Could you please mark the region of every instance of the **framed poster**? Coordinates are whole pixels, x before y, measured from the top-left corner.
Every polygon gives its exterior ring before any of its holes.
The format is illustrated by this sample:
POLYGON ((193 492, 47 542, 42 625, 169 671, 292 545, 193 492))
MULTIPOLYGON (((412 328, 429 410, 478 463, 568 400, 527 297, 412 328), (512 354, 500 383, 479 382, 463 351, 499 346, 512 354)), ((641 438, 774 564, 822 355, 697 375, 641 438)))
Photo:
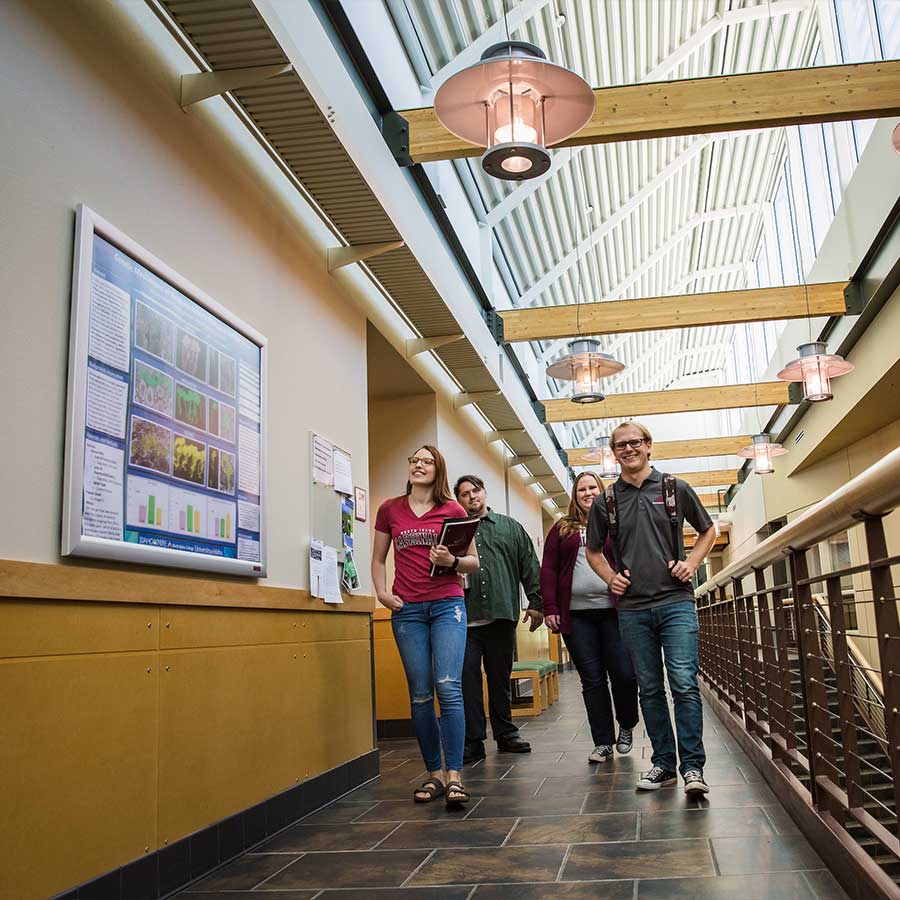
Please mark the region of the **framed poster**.
POLYGON ((266 339, 83 204, 77 211, 70 336, 62 542, 62 553, 263 578, 266 573, 265 461, 266 433, 266 339))
POLYGON ((366 522, 367 518, 367 495, 365 490, 360 487, 354 487, 355 517, 358 521, 366 522))

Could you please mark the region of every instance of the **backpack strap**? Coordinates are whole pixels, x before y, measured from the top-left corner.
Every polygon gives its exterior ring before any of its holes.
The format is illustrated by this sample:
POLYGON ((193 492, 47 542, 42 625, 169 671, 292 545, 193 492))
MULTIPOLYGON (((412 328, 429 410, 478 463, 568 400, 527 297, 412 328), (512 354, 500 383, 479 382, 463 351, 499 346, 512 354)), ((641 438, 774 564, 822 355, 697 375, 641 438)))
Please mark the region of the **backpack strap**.
POLYGON ((662 491, 666 512, 669 517, 672 533, 673 550, 676 562, 683 557, 683 536, 679 526, 677 504, 676 480, 674 476, 668 473, 663 473, 663 480, 662 491))
POLYGON ((614 483, 608 485, 604 490, 604 497, 608 519, 608 530, 611 537, 616 540, 618 532, 618 520, 617 507, 614 490, 614 483))

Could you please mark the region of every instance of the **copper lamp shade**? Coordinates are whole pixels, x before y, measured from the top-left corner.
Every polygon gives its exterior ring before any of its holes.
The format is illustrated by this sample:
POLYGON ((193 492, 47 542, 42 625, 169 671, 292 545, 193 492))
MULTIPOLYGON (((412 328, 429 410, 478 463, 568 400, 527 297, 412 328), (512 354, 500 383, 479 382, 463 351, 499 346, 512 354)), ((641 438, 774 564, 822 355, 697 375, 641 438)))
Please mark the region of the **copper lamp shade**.
POLYGON ((769 433, 761 433, 753 436, 753 443, 744 448, 737 453, 739 457, 753 460, 754 470, 759 475, 774 473, 774 467, 772 461, 774 457, 783 455, 789 452, 781 444, 771 442, 769 433))
POLYGON ((558 380, 570 380, 575 382, 575 392, 570 400, 577 403, 590 403, 602 401, 605 395, 600 391, 600 379, 620 372, 626 367, 608 354, 599 352, 599 342, 593 338, 570 341, 568 353, 547 368, 546 374, 558 380))
POLYGON ((776 375, 780 380, 803 383, 804 399, 813 402, 830 400, 833 396, 830 383, 831 379, 851 372, 854 368, 853 364, 846 361, 840 356, 826 353, 826 345, 822 342, 812 342, 798 346, 799 357, 791 362, 776 375))
POLYGON ((488 48, 483 54, 480 62, 455 74, 442 84, 435 95, 434 110, 439 121, 457 137, 487 148, 480 161, 487 174, 506 180, 525 180, 539 176, 550 168, 550 157, 546 147, 559 143, 583 128, 593 115, 595 104, 593 90, 580 76, 547 60, 542 50, 533 44, 520 41, 507 41, 488 48))
POLYGON ((892 131, 891 141, 893 150, 900 155, 900 123, 892 131))

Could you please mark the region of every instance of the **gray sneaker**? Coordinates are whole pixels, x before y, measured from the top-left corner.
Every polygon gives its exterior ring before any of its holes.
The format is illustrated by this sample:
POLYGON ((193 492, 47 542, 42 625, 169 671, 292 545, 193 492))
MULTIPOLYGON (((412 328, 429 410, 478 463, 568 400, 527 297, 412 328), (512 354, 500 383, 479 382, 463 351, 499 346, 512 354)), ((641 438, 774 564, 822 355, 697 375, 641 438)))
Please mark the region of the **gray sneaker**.
POLYGON ((659 766, 653 766, 650 771, 642 775, 636 786, 638 790, 657 790, 663 787, 673 785, 677 783, 677 774, 673 771, 667 771, 659 766))
POLYGON ((683 774, 684 786, 684 792, 689 797, 699 797, 709 793, 709 787, 705 781, 703 774, 700 770, 688 770, 683 774))
POLYGON ((592 751, 588 758, 589 763, 603 763, 613 757, 613 748, 609 745, 599 745, 592 751))
POLYGON ((630 753, 633 747, 633 729, 620 728, 616 744, 616 749, 619 754, 626 754, 630 753))

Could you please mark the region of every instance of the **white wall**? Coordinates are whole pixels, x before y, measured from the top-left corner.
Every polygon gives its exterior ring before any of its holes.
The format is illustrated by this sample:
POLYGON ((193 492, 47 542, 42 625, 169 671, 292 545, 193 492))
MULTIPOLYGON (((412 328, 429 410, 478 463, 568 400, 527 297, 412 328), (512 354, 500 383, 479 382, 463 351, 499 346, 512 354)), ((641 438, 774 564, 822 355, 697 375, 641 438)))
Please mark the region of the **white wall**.
MULTIPOLYGON (((0 519, 0 557, 56 563, 59 547, 69 304, 75 205, 84 202, 269 338, 269 584, 305 588, 307 580, 309 429, 317 430, 351 451, 358 483, 367 470, 366 327, 364 315, 338 290, 308 238, 320 223, 239 126, 228 131, 217 99, 186 114, 177 106, 177 72, 193 68, 144 3, 57 2, 53 0, 14 0, 3 5, 4 26, 0 31, 0 100, 4 113, 0 191, 0 306, 2 310, 0 404, 5 433, 0 488, 8 514, 0 519)), ((360 572, 368 571, 368 526, 357 522, 360 572)))

